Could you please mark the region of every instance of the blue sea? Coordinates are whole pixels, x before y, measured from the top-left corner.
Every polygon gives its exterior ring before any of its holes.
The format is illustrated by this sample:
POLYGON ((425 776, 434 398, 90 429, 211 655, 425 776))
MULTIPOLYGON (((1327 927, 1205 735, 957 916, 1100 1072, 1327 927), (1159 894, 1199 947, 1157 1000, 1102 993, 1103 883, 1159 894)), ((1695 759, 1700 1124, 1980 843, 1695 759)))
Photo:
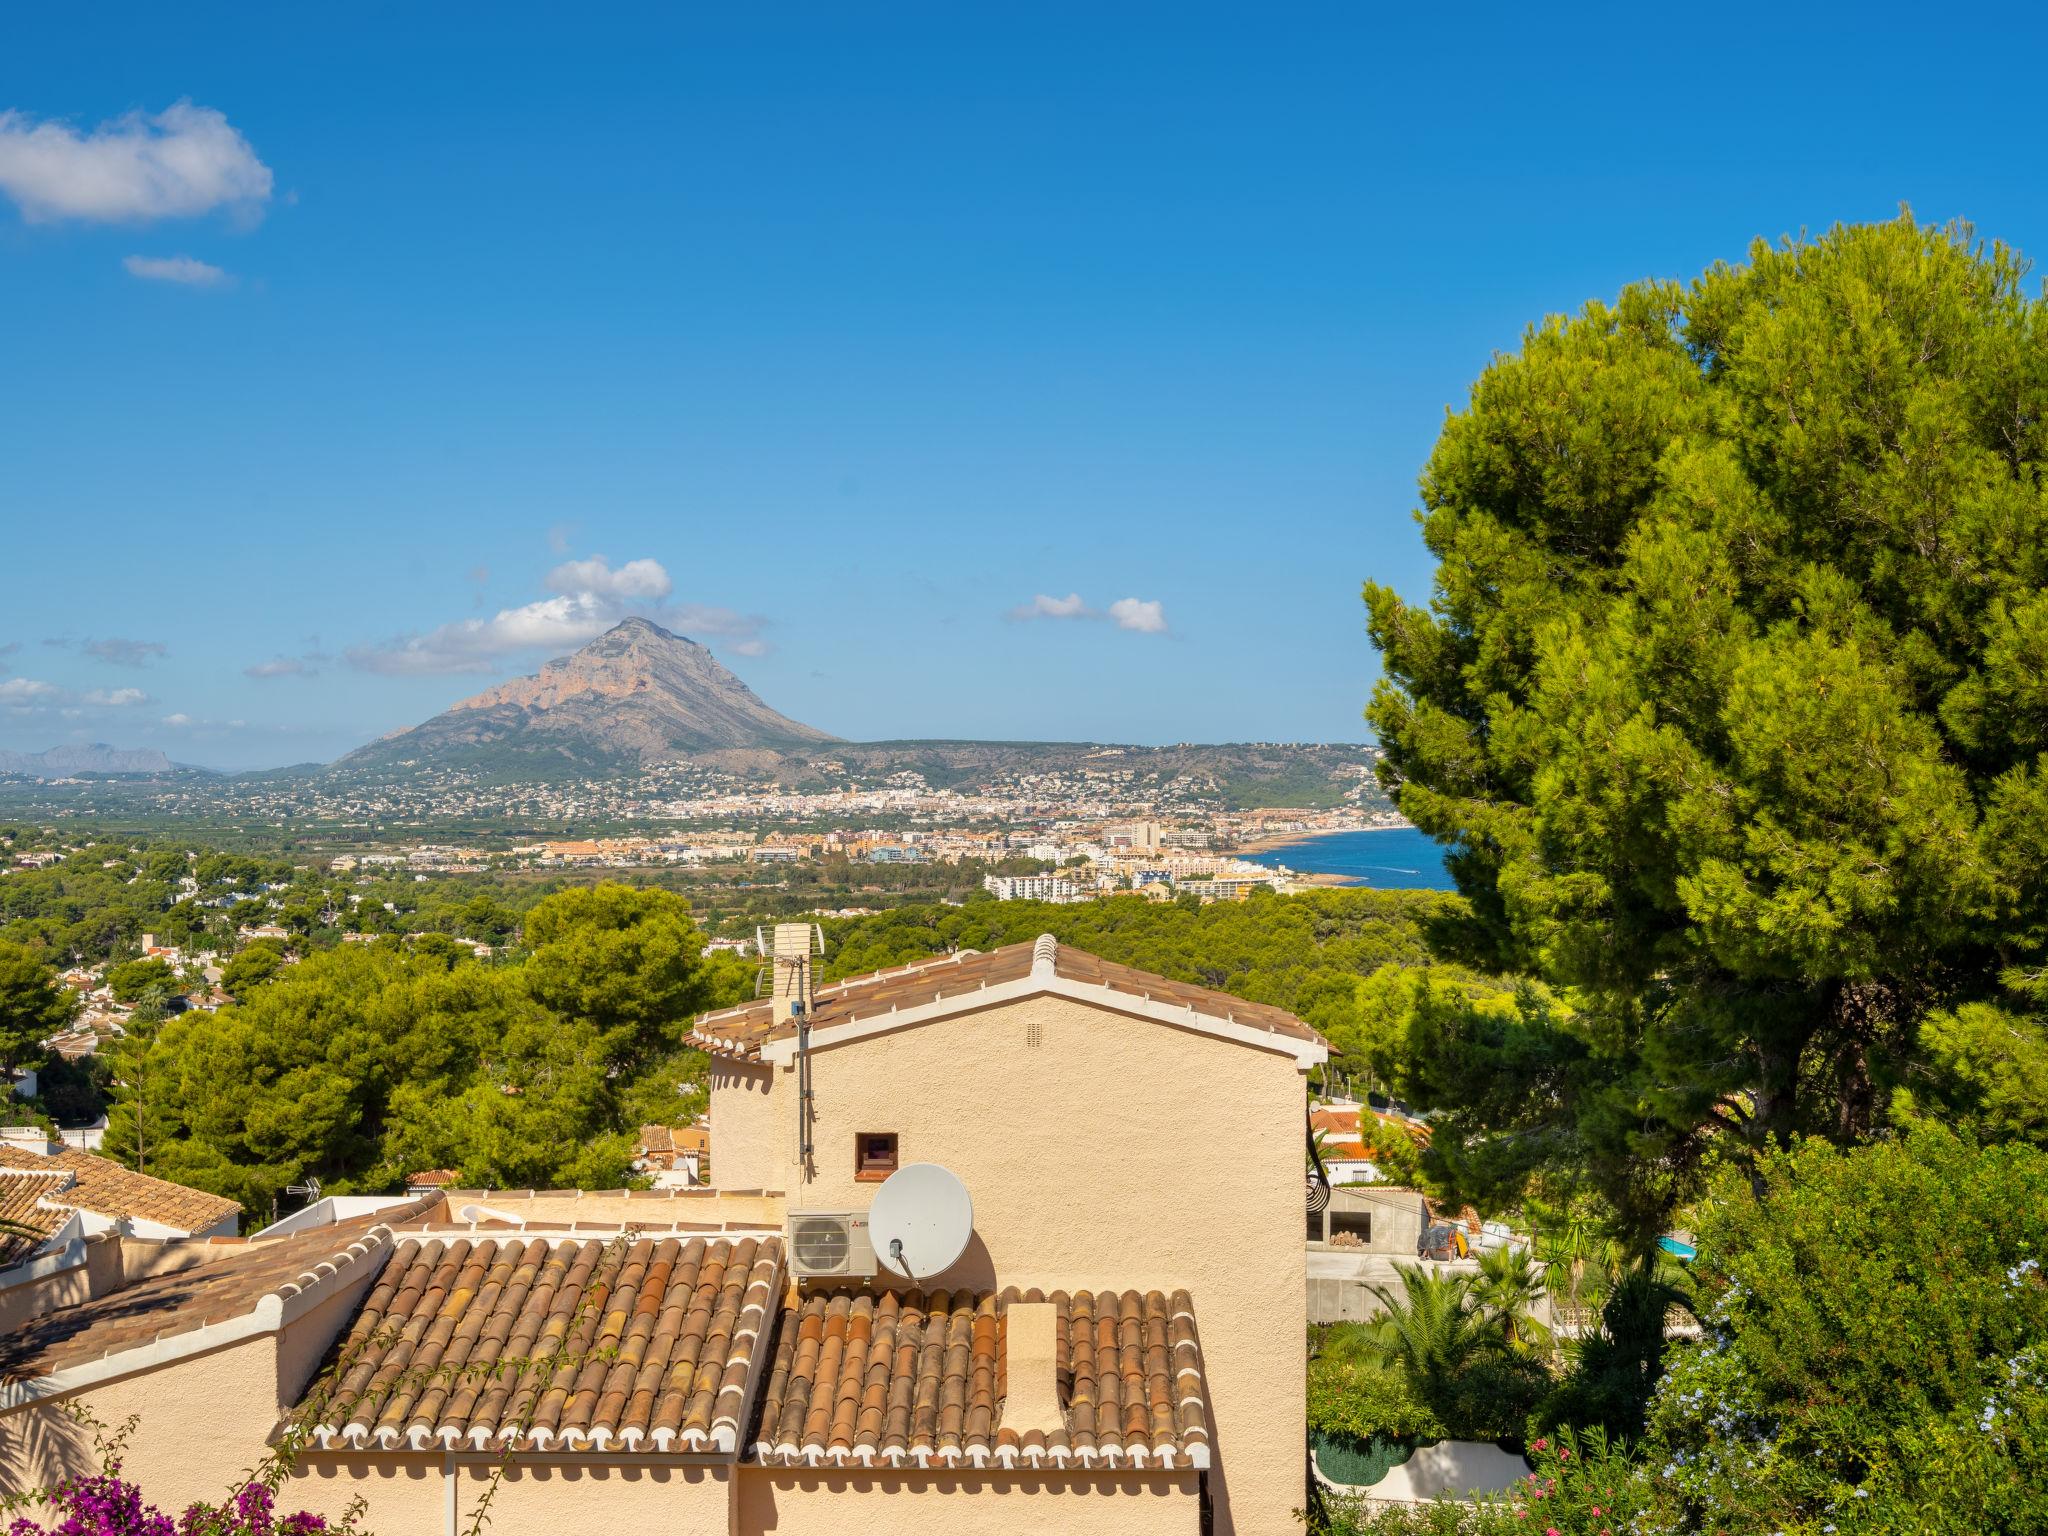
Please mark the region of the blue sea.
POLYGON ((1349 884, 1379 888, 1449 890, 1455 887, 1442 862, 1442 849, 1423 833, 1411 828, 1389 828, 1345 832, 1305 838, 1298 842, 1247 855, 1248 860, 1268 867, 1284 865, 1299 872, 1338 875, 1349 884))

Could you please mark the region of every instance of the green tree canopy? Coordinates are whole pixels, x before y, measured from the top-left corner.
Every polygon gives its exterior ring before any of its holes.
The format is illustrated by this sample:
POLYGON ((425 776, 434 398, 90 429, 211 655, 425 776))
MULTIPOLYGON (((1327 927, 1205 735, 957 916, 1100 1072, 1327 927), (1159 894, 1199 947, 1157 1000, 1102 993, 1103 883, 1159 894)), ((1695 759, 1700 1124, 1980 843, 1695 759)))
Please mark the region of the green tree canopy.
POLYGON ((711 989, 701 956, 704 941, 685 898, 665 891, 606 884, 563 891, 544 899, 526 915, 525 939, 532 951, 522 971, 532 996, 552 1012, 590 1024, 605 1055, 625 1069, 639 1067, 682 1046, 692 1017, 710 1005, 711 989))
POLYGON ((234 956, 221 969, 221 987, 238 1001, 243 1000, 252 990, 276 977, 284 963, 283 950, 275 940, 259 940, 251 943, 234 956))
POLYGON ((116 999, 126 1002, 135 1002, 154 990, 173 995, 182 989, 175 969, 162 958, 148 957, 112 966, 107 973, 107 981, 116 999))
POLYGON ((9 1072, 42 1058, 41 1042, 68 1023, 76 1011, 75 997, 57 983, 53 971, 36 953, 20 945, 0 941, 0 1069, 9 1072))
POLYGON ((2043 1027, 2029 985, 2048 949, 2048 387, 2047 315, 2011 251, 1905 219, 1770 248, 1684 284, 1648 283, 1529 330, 1519 351, 1496 359, 1446 426, 1423 478, 1424 538, 1440 563, 1426 609, 1369 585, 1370 626, 1387 668, 1370 710, 1403 812, 1441 842, 1471 914, 1448 927, 1450 953, 1484 971, 1539 975, 1569 1005, 1434 1018, 1417 1050, 1452 1062, 1438 1081, 1499 1099, 1494 1069, 1543 1074, 1512 1132, 1518 1151, 1487 1159, 1441 1135, 1444 1154, 1507 1173, 1591 1159, 1613 1199, 1645 1229, 1686 1189, 1711 1146, 1752 1149, 1805 1130, 1853 1141, 1917 1100, 2038 1134, 2048 1119, 2043 1027))

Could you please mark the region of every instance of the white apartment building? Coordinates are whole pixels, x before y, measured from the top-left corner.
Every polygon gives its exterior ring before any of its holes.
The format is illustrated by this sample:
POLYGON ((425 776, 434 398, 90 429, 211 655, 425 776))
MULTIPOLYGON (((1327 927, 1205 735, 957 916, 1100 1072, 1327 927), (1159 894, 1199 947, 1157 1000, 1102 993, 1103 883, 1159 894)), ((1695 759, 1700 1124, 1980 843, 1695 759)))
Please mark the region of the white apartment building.
POLYGON ((984 876, 983 887, 1001 900, 1038 900, 1056 902, 1072 902, 1081 898, 1073 879, 1066 876, 1050 874, 1015 876, 984 876))

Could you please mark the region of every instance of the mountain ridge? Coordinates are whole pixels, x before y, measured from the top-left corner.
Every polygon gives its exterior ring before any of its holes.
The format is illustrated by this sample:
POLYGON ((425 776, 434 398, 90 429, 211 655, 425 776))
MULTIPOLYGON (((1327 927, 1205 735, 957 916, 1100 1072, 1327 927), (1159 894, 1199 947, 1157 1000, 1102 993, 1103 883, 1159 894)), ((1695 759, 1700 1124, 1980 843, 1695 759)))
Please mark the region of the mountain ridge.
POLYGON ((0 750, 0 773, 33 776, 95 774, 120 775, 152 775, 175 772, 177 767, 159 748, 119 749, 101 741, 85 745, 61 745, 38 752, 0 750))
POLYGON ((338 759, 331 771, 351 773, 425 762, 487 768, 499 774, 611 772, 705 752, 826 746, 838 738, 776 712, 702 645, 643 618, 628 618, 569 655, 548 661, 533 675, 507 680, 455 704, 428 720, 388 735, 338 759))

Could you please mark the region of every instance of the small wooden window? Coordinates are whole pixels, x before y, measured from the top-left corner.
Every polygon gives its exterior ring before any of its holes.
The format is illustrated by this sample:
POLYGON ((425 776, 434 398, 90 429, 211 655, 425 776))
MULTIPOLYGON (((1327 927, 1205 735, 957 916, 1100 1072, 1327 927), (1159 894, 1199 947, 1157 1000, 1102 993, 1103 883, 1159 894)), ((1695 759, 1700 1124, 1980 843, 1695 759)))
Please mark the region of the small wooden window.
POLYGON ((898 1169, 898 1136, 894 1133, 860 1133, 857 1138, 856 1179, 867 1181, 883 1181, 898 1169))

